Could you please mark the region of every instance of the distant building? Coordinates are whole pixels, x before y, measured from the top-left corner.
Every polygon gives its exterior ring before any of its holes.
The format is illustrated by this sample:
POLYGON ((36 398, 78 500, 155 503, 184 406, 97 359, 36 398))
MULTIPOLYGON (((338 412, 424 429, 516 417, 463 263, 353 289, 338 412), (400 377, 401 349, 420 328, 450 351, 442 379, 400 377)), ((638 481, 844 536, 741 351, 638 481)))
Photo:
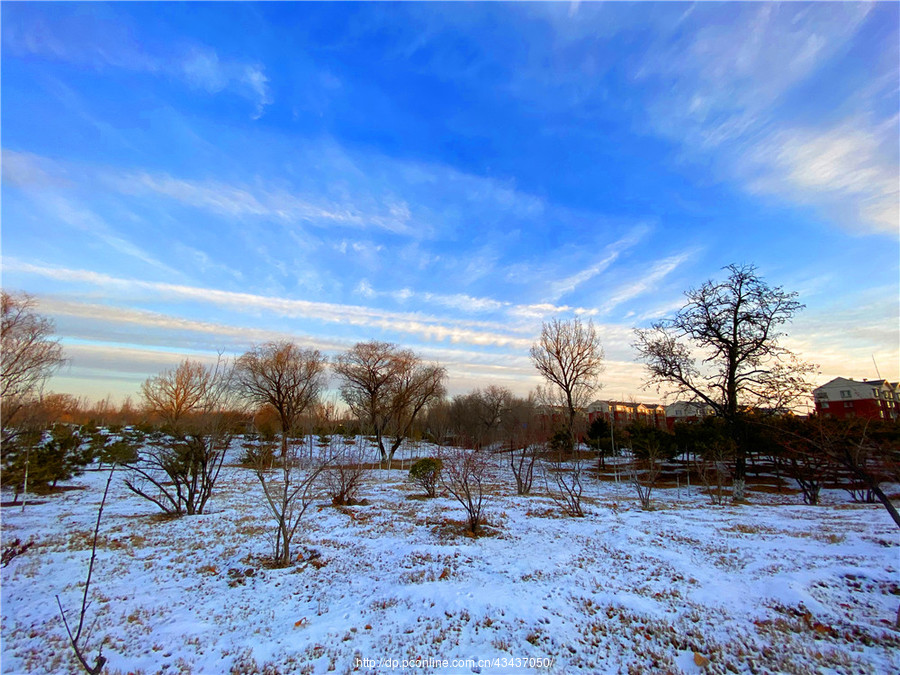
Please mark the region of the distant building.
POLYGON ((677 401, 665 407, 666 428, 673 429, 675 423, 691 423, 698 422, 705 418, 714 414, 714 410, 711 406, 704 402, 684 401, 677 401))
MULTIPOLYGON (((548 433, 565 425, 568 419, 568 409, 563 406, 549 405, 541 405, 538 410, 538 419, 541 430, 548 433)), ((576 418, 583 415, 582 410, 576 409, 576 418)))
POLYGON ((841 419, 854 417, 869 419, 897 420, 900 416, 900 385, 882 379, 868 380, 864 379, 860 381, 839 377, 813 390, 816 412, 821 416, 841 419))
POLYGON ((617 426, 624 426, 634 422, 640 422, 658 428, 666 428, 666 408, 660 404, 614 401, 593 401, 587 408, 588 421, 592 422, 599 417, 617 426))

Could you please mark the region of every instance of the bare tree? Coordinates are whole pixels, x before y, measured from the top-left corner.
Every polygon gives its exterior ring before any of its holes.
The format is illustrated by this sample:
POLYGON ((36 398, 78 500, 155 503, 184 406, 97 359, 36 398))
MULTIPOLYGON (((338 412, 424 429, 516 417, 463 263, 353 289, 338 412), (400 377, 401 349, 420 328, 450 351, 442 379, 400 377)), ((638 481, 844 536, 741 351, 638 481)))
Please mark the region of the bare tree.
MULTIPOLYGON (((815 441, 810 441, 793 433, 789 432, 781 436, 781 442, 782 452, 775 455, 774 460, 784 467, 786 475, 795 481, 802 491, 804 503, 810 505, 818 505, 820 491, 826 479, 833 473, 834 468, 829 453, 818 450, 815 441)), ((782 429, 789 425, 782 421, 782 429)), ((819 440, 824 440, 821 434, 819 440)))
POLYGON ((383 465, 388 469, 396 451, 409 434, 417 417, 429 403, 443 396, 445 392, 443 384, 447 371, 436 364, 426 364, 413 352, 388 343, 374 341, 361 343, 335 358, 333 368, 341 380, 341 395, 354 414, 370 427, 376 438, 383 465), (392 437, 389 448, 385 447, 384 437, 392 437))
MULTIPOLYGON (((720 283, 712 280, 686 292, 687 303, 673 318, 655 323, 648 329, 638 329, 635 347, 651 373, 647 384, 673 387, 676 393, 706 402, 729 426, 733 438, 737 440, 736 424, 742 411, 752 407, 788 409, 811 389, 806 380, 816 367, 800 361, 778 342, 784 334, 780 331, 804 306, 795 300, 798 294, 768 285, 758 274, 755 265, 732 265, 725 268, 729 273, 728 278, 720 283)), ((734 480, 736 488, 744 483, 746 472, 746 448, 737 443, 734 480)))
POLYGON ((62 348, 58 339, 52 339, 54 325, 52 321, 35 313, 36 300, 27 294, 11 294, 0 290, 0 302, 2 306, 2 319, 0 323, 0 351, 2 355, 2 375, 0 379, 0 398, 3 402, 4 427, 10 423, 19 409, 40 392, 45 381, 64 361, 62 348))
POLYGON ((538 371, 551 387, 543 393, 547 402, 563 408, 566 414, 566 429, 572 448, 575 442, 575 425, 576 411, 589 403, 589 397, 598 387, 598 378, 602 370, 604 354, 599 337, 592 322, 585 324, 576 318, 568 321, 554 320, 543 324, 540 340, 531 347, 531 359, 538 371))
POLYGON ((497 439, 497 434, 501 428, 505 417, 513 404, 514 398, 512 392, 507 388, 496 385, 490 385, 482 389, 477 389, 473 394, 477 402, 476 408, 478 436, 477 441, 479 445, 488 445, 494 443, 497 439))
POLYGON ((443 451, 440 457, 442 469, 440 475, 441 485, 465 508, 468 528, 474 536, 479 534, 483 519, 486 476, 490 463, 486 452, 482 450, 473 450, 452 448, 443 451))
POLYGON ((35 313, 36 300, 27 294, 11 294, 0 290, 2 314, 0 321, 0 451, 5 469, 2 483, 10 483, 10 478, 23 489, 22 509, 25 508, 34 441, 46 426, 45 416, 39 401, 46 380, 64 363, 63 352, 58 340, 52 339, 54 328, 52 321, 35 313), (7 471, 12 464, 21 467, 21 471, 7 471))
POLYGON ((482 389, 477 389, 469 393, 455 396, 448 406, 447 411, 449 428, 458 442, 479 448, 496 442, 505 412, 511 404, 513 396, 509 389, 495 385, 490 385, 482 389))
POLYGON ((163 421, 165 427, 170 430, 177 430, 186 416, 205 407, 210 391, 217 384, 212 380, 219 375, 215 370, 211 370, 198 361, 185 360, 177 367, 150 378, 141 384, 141 392, 145 408, 163 421))
POLYGON ((303 516, 315 499, 319 497, 321 489, 319 478, 326 464, 319 458, 301 458, 296 445, 289 445, 287 451, 279 460, 280 466, 274 469, 264 464, 259 465, 254 469, 262 487, 264 496, 270 512, 276 522, 273 552, 273 561, 280 566, 285 567, 291 564, 291 546, 303 516))
POLYGON ((52 321, 35 313, 36 299, 26 294, 12 294, 0 290, 0 303, 2 307, 2 318, 0 322, 0 441, 4 462, 10 462, 16 455, 25 465, 24 482, 27 490, 27 468, 30 456, 30 444, 21 445, 15 441, 20 433, 34 426, 35 420, 26 420, 24 424, 19 418, 21 413, 40 396, 45 382, 64 362, 63 351, 58 339, 53 339, 54 325, 52 321))
POLYGON ((139 453, 137 460, 128 464, 129 474, 125 481, 126 486, 133 492, 157 505, 163 512, 175 515, 201 514, 214 489, 231 437, 233 400, 231 383, 232 369, 221 356, 214 366, 206 366, 190 360, 183 361, 178 367, 148 379, 142 388, 147 408, 165 420, 167 434, 144 447, 139 453))
POLYGON ((239 358, 236 364, 236 378, 239 389, 245 398, 260 406, 269 405, 276 411, 280 421, 282 456, 288 451, 288 436, 302 414, 317 402, 324 383, 326 360, 318 350, 301 348, 289 341, 266 343, 249 351, 239 358))

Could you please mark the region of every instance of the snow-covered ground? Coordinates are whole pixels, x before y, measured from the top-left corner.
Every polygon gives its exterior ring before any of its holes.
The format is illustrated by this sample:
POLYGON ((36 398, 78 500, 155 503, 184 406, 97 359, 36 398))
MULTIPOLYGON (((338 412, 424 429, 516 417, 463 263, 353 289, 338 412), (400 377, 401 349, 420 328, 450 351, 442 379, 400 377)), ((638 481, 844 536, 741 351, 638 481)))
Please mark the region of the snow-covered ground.
MULTIPOLYGON (((271 521, 252 471, 228 464, 204 515, 171 520, 159 517, 153 505, 128 492, 116 476, 104 514, 88 616, 93 625, 89 656, 103 638, 109 673, 507 672, 677 672, 900 673, 900 633, 892 627, 900 602, 900 535, 882 506, 850 504, 841 492, 827 492, 820 507, 801 506, 798 497, 751 493, 748 505, 713 507, 698 488, 654 492, 655 511, 643 512, 628 485, 588 481, 586 518, 568 518, 538 485, 534 496, 516 497, 512 477, 500 472, 488 495, 488 535, 474 540, 463 533, 464 510, 450 497, 422 500, 402 470, 369 472, 359 506, 337 508, 323 502, 306 513, 296 544, 307 560, 287 569, 268 569, 260 560, 271 552, 271 521)), ((91 535, 107 473, 91 470, 71 483, 85 488, 41 498, 44 504, 2 509, 2 543, 33 538, 37 544, 2 570, 2 673, 76 672, 56 603, 57 594, 72 618, 77 616, 90 554, 91 535)))

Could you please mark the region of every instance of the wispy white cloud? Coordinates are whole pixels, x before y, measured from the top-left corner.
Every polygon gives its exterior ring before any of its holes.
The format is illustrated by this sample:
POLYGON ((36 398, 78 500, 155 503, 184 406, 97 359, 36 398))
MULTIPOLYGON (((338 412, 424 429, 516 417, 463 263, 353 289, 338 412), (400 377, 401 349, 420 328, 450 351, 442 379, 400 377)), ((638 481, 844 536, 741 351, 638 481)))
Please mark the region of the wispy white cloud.
POLYGON ((638 271, 635 275, 636 279, 620 286, 611 293, 604 303, 601 309, 601 313, 608 313, 617 306, 627 301, 644 294, 658 290, 658 284, 666 277, 687 261, 699 254, 697 249, 691 249, 659 261, 650 266, 646 271, 638 271))
POLYGON ((240 270, 236 270, 224 264, 214 261, 206 252, 184 244, 181 242, 175 242, 173 248, 181 257, 186 258, 190 261, 192 267, 196 268, 204 276, 211 272, 220 272, 237 281, 243 281, 246 277, 240 270))
POLYGON ((151 292, 156 301, 167 300, 189 301, 226 308, 243 313, 265 311, 277 316, 312 319, 332 324, 342 324, 413 335, 425 340, 488 346, 530 348, 531 340, 501 332, 504 326, 497 324, 450 319, 415 313, 390 312, 363 306, 316 302, 218 290, 192 286, 119 278, 90 271, 40 266, 8 258, 3 261, 5 269, 73 283, 84 283, 122 291, 141 290, 151 292))
POLYGON ((333 224, 354 227, 376 227, 400 234, 412 233, 408 207, 401 203, 390 204, 380 212, 365 212, 351 203, 337 204, 320 203, 313 199, 307 199, 285 191, 256 187, 234 185, 212 180, 198 181, 175 178, 165 174, 138 173, 108 178, 117 189, 126 194, 144 194, 153 193, 177 200, 189 206, 232 217, 254 216, 276 218, 287 222, 300 221, 315 225, 333 224))
POLYGON ((27 189, 44 188, 70 188, 75 184, 59 166, 54 163, 49 167, 46 158, 30 153, 2 149, 2 180, 18 187, 27 189))
POLYGON ((86 13, 76 17, 59 16, 55 21, 45 18, 5 22, 3 33, 5 47, 18 56, 29 55, 66 62, 79 66, 98 70, 112 68, 170 78, 181 82, 191 88, 213 94, 229 92, 247 99, 255 105, 254 118, 259 118, 273 99, 264 67, 260 64, 221 57, 217 51, 205 45, 193 44, 172 54, 152 51, 123 23, 95 20, 86 13))
POLYGON ((832 6, 816 11, 805 7, 767 3, 741 6, 734 10, 711 6, 694 15, 699 24, 695 30, 662 32, 634 73, 638 81, 654 79, 666 83, 652 107, 652 122, 658 131, 694 146, 711 147, 742 136, 771 120, 776 102, 852 39, 873 7, 868 2, 832 6))
POLYGON ((52 296, 41 298, 41 310, 55 318, 60 329, 65 332, 66 338, 95 342, 120 342, 182 352, 187 349, 213 353, 220 350, 243 351, 253 344, 269 341, 289 339, 301 345, 328 351, 345 349, 350 345, 345 341, 242 325, 232 325, 186 318, 147 310, 69 300, 52 296))
POLYGON ((859 120, 850 120, 829 129, 793 129, 781 131, 758 146, 751 160, 758 176, 750 182, 751 189, 761 192, 792 196, 806 203, 817 204, 824 203, 846 223, 851 224, 863 232, 880 232, 900 235, 900 168, 895 159, 898 136, 898 116, 874 128, 859 120))
POLYGON ((588 267, 572 275, 553 281, 549 283, 549 292, 546 297, 550 302, 555 301, 603 273, 620 257, 623 252, 639 243, 650 232, 650 227, 645 224, 638 224, 628 234, 610 245, 606 246, 599 260, 588 267))
POLYGON ((272 99, 267 78, 261 66, 235 61, 222 61, 215 50, 202 46, 194 46, 185 54, 169 64, 177 70, 192 87, 205 90, 213 95, 229 88, 256 103, 255 119, 262 115, 266 106, 272 103, 272 99))
POLYGON ((377 294, 371 285, 370 282, 363 278, 357 285, 354 292, 367 298, 374 298, 377 294))
POLYGON ((53 185, 59 183, 26 160, 22 163, 20 154, 7 152, 3 154, 4 168, 3 178, 26 187, 25 192, 29 194, 33 208, 55 222, 74 228, 84 235, 102 243, 114 252, 142 262, 172 278, 178 278, 182 276, 180 272, 150 254, 143 248, 135 244, 116 231, 101 217, 92 210, 73 200, 67 199, 57 192, 45 192, 35 193, 30 190, 34 185, 53 185))
POLYGON ((405 303, 413 299, 418 304, 424 303, 441 306, 459 311, 465 314, 493 312, 511 307, 510 303, 496 300, 492 298, 471 296, 464 294, 447 294, 419 291, 406 287, 397 290, 387 291, 376 291, 367 280, 361 280, 354 290, 357 294, 367 298, 385 297, 390 298, 399 303, 405 303))
MULTIPOLYGON (((28 153, 3 150, 3 179, 21 188, 32 190, 53 190, 78 189, 94 191, 99 183, 123 195, 166 197, 193 208, 232 218, 254 217, 275 219, 288 223, 301 222, 317 226, 334 225, 355 228, 376 228, 399 234, 418 232, 413 226, 408 205, 399 200, 389 201, 376 210, 354 204, 351 196, 342 202, 327 201, 319 197, 304 197, 286 190, 257 185, 234 184, 215 180, 194 180, 179 178, 163 173, 116 171, 106 168, 72 164, 28 153)), ((357 253, 362 252, 362 242, 349 244, 357 253)))
POLYGON ((819 124, 793 119, 785 102, 837 54, 848 47, 876 5, 870 2, 808 6, 764 3, 731 6, 726 14, 714 6, 705 7, 692 19, 715 18, 701 23, 696 30, 662 33, 635 71, 636 82, 654 84, 649 107, 649 123, 656 133, 680 142, 686 156, 712 158, 723 175, 742 181, 750 192, 774 194, 786 201, 814 205, 825 216, 853 232, 898 233, 898 173, 897 148, 900 141, 897 118, 878 117, 882 97, 895 101, 900 69, 895 41, 884 63, 873 63, 873 71, 835 114, 843 113, 843 122, 826 118, 819 124))
POLYGON ((443 294, 424 291, 417 291, 407 287, 391 291, 377 290, 365 279, 358 283, 353 292, 368 299, 389 298, 400 304, 414 302, 417 306, 425 304, 448 308, 463 315, 484 314, 501 315, 518 321, 514 323, 503 319, 502 324, 506 330, 518 333, 534 333, 542 320, 553 317, 568 316, 591 317, 600 314, 599 308, 594 308, 543 303, 520 304, 488 297, 467 295, 462 293, 452 294, 443 294))

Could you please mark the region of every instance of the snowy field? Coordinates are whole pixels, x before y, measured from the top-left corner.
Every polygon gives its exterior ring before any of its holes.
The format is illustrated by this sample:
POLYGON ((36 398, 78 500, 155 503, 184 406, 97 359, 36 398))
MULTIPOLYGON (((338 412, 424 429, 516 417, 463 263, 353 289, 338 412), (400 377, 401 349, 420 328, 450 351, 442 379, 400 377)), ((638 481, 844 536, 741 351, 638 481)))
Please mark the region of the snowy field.
MULTIPOLYGON (((801 506, 797 495, 750 494, 748 505, 713 507, 699 488, 654 492, 655 512, 642 512, 629 485, 588 481, 586 518, 567 518, 538 484, 534 496, 516 497, 512 476, 499 471, 488 495, 488 535, 474 540, 463 533, 464 510, 447 495, 426 501, 405 479, 407 470, 371 471, 360 496, 365 503, 347 508, 318 502, 305 516, 296 544, 305 559, 289 569, 269 569, 260 560, 271 552, 271 525, 257 480, 250 470, 227 464, 205 515, 164 520, 152 504, 128 492, 117 474, 104 515, 88 615, 94 626, 88 647, 91 658, 102 638, 109 673, 324 673, 328 672, 591 673, 671 672, 900 673, 900 633, 892 627, 900 602, 900 535, 881 505, 850 504, 844 492, 826 492, 821 507, 801 506)), ((76 617, 89 558, 92 532, 107 473, 91 470, 71 483, 84 488, 40 498, 43 504, 2 509, 2 541, 35 539, 36 545, 2 570, 2 673, 76 673, 55 597, 76 617)))

